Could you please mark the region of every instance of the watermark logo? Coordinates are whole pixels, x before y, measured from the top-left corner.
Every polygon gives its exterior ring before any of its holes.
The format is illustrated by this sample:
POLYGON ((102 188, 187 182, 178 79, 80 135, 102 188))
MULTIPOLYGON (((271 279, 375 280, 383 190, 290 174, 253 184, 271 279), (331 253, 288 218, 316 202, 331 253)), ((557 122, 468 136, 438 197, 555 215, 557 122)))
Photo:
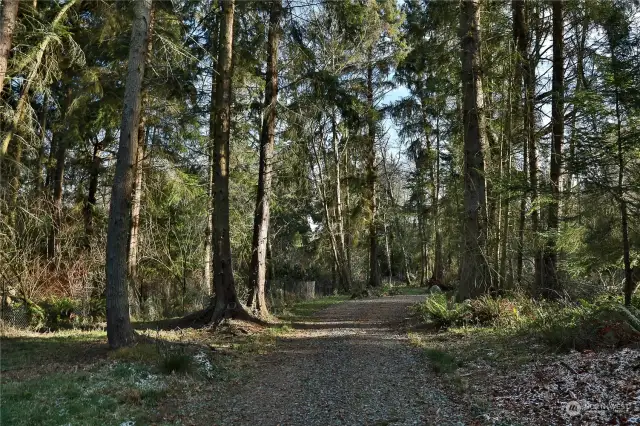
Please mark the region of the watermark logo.
POLYGON ((567 414, 571 417, 578 416, 581 412, 581 408, 580 404, 576 401, 571 401, 566 404, 565 410, 567 414))

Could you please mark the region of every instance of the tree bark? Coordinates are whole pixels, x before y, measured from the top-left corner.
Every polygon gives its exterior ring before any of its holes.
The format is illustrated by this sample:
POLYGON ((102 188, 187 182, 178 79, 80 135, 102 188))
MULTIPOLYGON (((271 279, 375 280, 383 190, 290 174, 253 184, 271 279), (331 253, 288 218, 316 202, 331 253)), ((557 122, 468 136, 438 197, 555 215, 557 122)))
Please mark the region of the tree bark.
POLYGON ((458 296, 460 300, 476 297, 486 292, 490 286, 490 279, 486 255, 487 230, 486 225, 486 194, 485 189, 483 140, 485 136, 483 104, 482 73, 479 55, 481 43, 479 27, 479 0, 464 0, 461 4, 460 23, 463 99, 464 157, 464 197, 463 246, 460 269, 460 286, 458 296))
POLYGON ((53 188, 53 197, 52 201, 53 207, 53 221, 51 231, 49 235, 48 250, 48 256, 51 260, 56 257, 60 250, 60 246, 58 238, 58 234, 62 225, 62 206, 65 164, 66 158, 66 154, 68 143, 65 137, 60 137, 57 143, 55 158, 56 162, 52 180, 53 188))
MULTIPOLYGON (((209 109, 209 128, 208 151, 208 173, 207 192, 208 196, 207 203, 207 220, 204 233, 203 262, 203 288, 209 288, 212 295, 214 294, 213 279, 212 239, 213 223, 214 174, 214 153, 213 149, 215 134, 216 112, 215 78, 212 77, 211 95, 209 109)), ((210 54, 214 63, 217 63, 219 47, 219 21, 218 10, 214 10, 213 23, 210 34, 210 54)))
POLYGON ((44 162, 45 152, 48 111, 48 95, 45 94, 43 101, 39 123, 40 131, 40 145, 36 161, 36 196, 40 197, 43 195, 45 178, 42 170, 44 162))
POLYGON ((3 0, 0 22, 0 95, 3 89, 5 80, 8 60, 10 54, 12 43, 13 34, 15 29, 20 0, 3 0))
POLYGON ((562 155, 562 148, 564 133, 564 42, 563 0, 557 0, 552 3, 553 62, 552 79, 552 139, 550 165, 551 202, 549 203, 547 223, 547 235, 543 259, 542 295, 547 298, 559 298, 560 285, 557 274, 557 254, 556 243, 559 221, 559 216, 562 155))
POLYGON ((214 224, 212 244, 214 267, 215 304, 211 322, 215 324, 227 317, 233 317, 240 313, 246 313, 238 300, 234 281, 230 240, 229 219, 229 159, 230 149, 229 142, 230 138, 232 77, 233 67, 233 37, 235 0, 221 0, 222 12, 220 31, 220 47, 217 66, 216 91, 216 122, 214 142, 214 224))
POLYGON ((376 130, 373 79, 374 68, 372 62, 372 52, 369 52, 367 72, 367 104, 369 109, 367 117, 368 131, 367 139, 368 143, 367 152, 367 165, 366 165, 369 218, 369 286, 378 288, 381 284, 380 273, 378 266, 377 216, 377 182, 376 159, 376 149, 375 144, 376 130))
MULTIPOLYGON (((524 0, 512 0, 513 22, 513 39, 516 50, 515 79, 515 86, 514 115, 518 117, 522 116, 523 120, 522 127, 518 126, 516 133, 518 139, 522 145, 523 163, 523 175, 528 179, 528 154, 527 131, 525 114, 528 113, 521 103, 522 99, 523 75, 527 68, 528 61, 527 56, 528 43, 527 38, 528 31, 527 27, 527 23, 524 12, 524 0)), ((521 287, 523 276, 524 236, 525 231, 527 191, 523 190, 521 194, 518 225, 518 241, 516 265, 517 283, 521 287)))
POLYGON ((132 29, 122 118, 118 153, 111 198, 107 239, 106 272, 107 284, 106 288, 107 304, 107 335, 110 347, 115 348, 131 345, 134 340, 133 330, 130 323, 128 291, 128 249, 136 157, 138 146, 138 128, 141 112, 141 95, 145 64, 145 59, 150 32, 152 0, 140 0, 135 3, 135 18, 132 29))
POLYGON ((100 170, 102 161, 100 157, 100 153, 104 144, 96 140, 94 143, 93 153, 91 161, 89 176, 89 184, 87 198, 83 209, 85 233, 85 247, 89 248, 94 234, 93 218, 95 206, 97 201, 96 197, 100 170))
POLYGON ((275 140, 275 131, 277 115, 278 75, 278 46, 280 34, 281 0, 271 2, 267 50, 267 68, 265 80, 265 98, 264 113, 260 141, 260 157, 257 198, 254 219, 250 284, 250 291, 247 303, 248 308, 261 317, 266 317, 268 313, 265 295, 267 264, 266 265, 268 235, 270 215, 270 203, 273 166, 272 164, 275 140))

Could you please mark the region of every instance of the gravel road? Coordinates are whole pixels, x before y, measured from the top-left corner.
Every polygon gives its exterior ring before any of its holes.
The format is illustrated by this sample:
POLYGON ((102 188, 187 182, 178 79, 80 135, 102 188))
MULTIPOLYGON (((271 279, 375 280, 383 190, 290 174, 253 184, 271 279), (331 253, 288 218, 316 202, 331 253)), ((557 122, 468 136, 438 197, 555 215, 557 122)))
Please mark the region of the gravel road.
POLYGON ((212 409, 212 423, 222 425, 443 425, 460 424, 459 406, 438 389, 437 379, 419 349, 411 347, 400 327, 407 314, 407 308, 425 296, 397 296, 391 297, 355 300, 332 306, 320 312, 310 321, 296 325, 297 330, 280 339, 275 351, 260 358, 254 372, 212 409))

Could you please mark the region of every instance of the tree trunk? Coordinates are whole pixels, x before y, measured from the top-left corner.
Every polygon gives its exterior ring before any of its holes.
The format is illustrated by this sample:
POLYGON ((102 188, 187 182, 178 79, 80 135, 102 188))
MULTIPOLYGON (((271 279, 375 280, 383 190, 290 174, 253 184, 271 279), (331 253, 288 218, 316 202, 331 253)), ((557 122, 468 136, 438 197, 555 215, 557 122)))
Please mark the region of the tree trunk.
POLYGON ((56 161, 52 182, 53 186, 53 221, 51 231, 49 235, 48 250, 48 257, 52 259, 59 255, 60 247, 59 241, 57 237, 62 225, 62 205, 65 163, 66 159, 67 143, 66 137, 61 137, 57 144, 55 157, 56 161))
POLYGON ((2 92, 6 76, 7 64, 11 49, 13 35, 16 24, 19 5, 20 0, 3 0, 0 24, 0 95, 2 92))
POLYGON ((367 104, 369 109, 367 119, 368 129, 367 166, 367 184, 369 215, 369 286, 373 287, 377 287, 381 285, 380 273, 378 265, 377 218, 377 184, 375 134, 376 130, 373 79, 372 51, 369 51, 369 64, 367 68, 367 104))
POLYGON ((46 139, 46 135, 48 112, 48 95, 45 94, 43 101, 39 124, 40 130, 40 144, 36 161, 36 196, 39 197, 43 195, 45 178, 42 170, 44 163, 46 139))
POLYGON ((247 307, 263 318, 268 315, 265 296, 267 266, 266 262, 268 235, 270 215, 270 203, 273 166, 272 164, 275 140, 275 132, 277 113, 278 74, 278 46, 280 34, 281 0, 271 3, 268 39, 267 44, 267 67, 265 83, 265 107, 260 140, 260 157, 257 198, 254 219, 250 283, 250 291, 247 303, 247 307))
MULTIPOLYGON (((213 280, 212 238, 213 226, 213 209, 214 187, 214 160, 213 141, 215 137, 215 126, 216 122, 215 118, 216 105, 215 84, 212 84, 209 111, 209 127, 208 152, 207 211, 207 220, 205 228, 203 250, 204 254, 203 261, 203 281, 202 285, 203 289, 208 288, 213 296, 214 293, 213 280)), ((217 62, 219 47, 219 21, 218 10, 214 10, 213 23, 210 35, 210 46, 211 50, 210 54, 214 63, 217 62)))
POLYGON ((442 285, 444 278, 444 268, 442 250, 442 240, 439 219, 440 178, 440 126, 439 115, 436 119, 436 138, 435 161, 435 172, 433 206, 433 222, 435 247, 434 250, 434 264, 433 277, 435 284, 442 285))
POLYGON ((559 298, 560 285, 557 275, 557 257, 556 242, 558 230, 559 216, 562 155, 562 148, 564 132, 564 57, 563 53, 564 39, 563 0, 557 0, 552 3, 553 60, 552 83, 552 139, 550 165, 551 202, 549 203, 547 223, 547 236, 543 259, 543 276, 540 283, 544 285, 540 290, 545 298, 559 298))
POLYGON ((107 304, 107 335, 110 347, 115 348, 131 345, 134 340, 133 330, 130 323, 128 291, 128 253, 131 211, 135 173, 136 156, 138 149, 138 128, 141 112, 141 95, 148 41, 151 36, 150 32, 152 0, 140 0, 135 3, 135 18, 132 29, 122 118, 118 153, 111 198, 107 239, 106 272, 107 284, 106 288, 107 304))
POLYGON ((461 6, 460 21, 462 56, 463 114, 464 142, 464 206, 465 214, 463 224, 463 252, 461 257, 459 299, 474 298, 486 292, 490 286, 486 250, 487 233, 486 224, 486 195, 485 190, 483 140, 484 136, 482 78, 479 54, 481 44, 479 28, 479 11, 478 0, 463 0, 461 6))
POLYGON ((232 317, 244 311, 237 297, 234 280, 230 240, 229 219, 229 169, 231 109, 231 102, 233 61, 233 35, 235 0, 221 0, 222 13, 220 31, 220 46, 217 67, 216 90, 216 122, 214 142, 214 224, 212 242, 215 297, 215 304, 212 319, 212 323, 216 324, 226 317, 232 317))
POLYGON ((337 131, 337 126, 335 114, 335 109, 333 109, 331 118, 332 132, 332 148, 334 156, 334 167, 336 178, 335 186, 336 206, 336 220, 338 227, 338 247, 340 260, 340 264, 342 269, 340 274, 341 280, 341 286, 343 290, 348 292, 351 288, 351 272, 348 266, 347 257, 347 252, 344 225, 344 218, 342 202, 340 156, 337 131))
POLYGON ((615 89, 614 93, 615 101, 616 128, 618 171, 617 188, 617 194, 620 212, 624 271, 625 276, 624 287, 624 302, 625 306, 630 306, 632 297, 635 290, 635 284, 631 265, 629 233, 628 226, 628 213, 624 187, 625 171, 625 163, 622 136, 622 113, 620 103, 620 96, 619 65, 616 49, 616 44, 614 36, 609 33, 609 48, 611 56, 611 67, 613 71, 613 82, 615 89))
POLYGON ((103 145, 102 143, 96 140, 94 146, 90 169, 89 176, 89 185, 87 198, 83 210, 84 215, 85 237, 85 247, 89 248, 94 235, 93 218, 96 201, 99 174, 102 160, 101 160, 100 155, 103 145))
MULTIPOLYGON (((524 121, 527 134, 530 188, 531 194, 531 228, 533 236, 534 258, 534 279, 533 290, 535 294, 541 286, 541 281, 543 277, 542 264, 542 254, 540 246, 538 233, 539 229, 538 180, 538 171, 537 142, 535 132, 535 94, 536 78, 535 73, 540 47, 540 37, 536 36, 535 46, 531 55, 526 56, 527 60, 523 73, 525 88, 525 110, 524 121)), ((524 34, 528 39, 531 33, 528 32, 524 34)), ((532 16, 536 17, 536 11, 532 11, 532 16)), ((537 27, 537 17, 533 27, 537 27)), ((529 42, 525 43, 528 47, 529 42)))

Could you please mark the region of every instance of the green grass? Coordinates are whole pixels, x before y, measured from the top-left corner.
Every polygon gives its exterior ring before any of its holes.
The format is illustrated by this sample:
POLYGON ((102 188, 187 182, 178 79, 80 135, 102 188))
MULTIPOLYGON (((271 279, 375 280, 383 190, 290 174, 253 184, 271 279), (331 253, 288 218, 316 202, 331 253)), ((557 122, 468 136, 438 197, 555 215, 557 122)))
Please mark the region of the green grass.
POLYGON ((100 331, 89 332, 79 331, 62 331, 54 333, 12 333, 2 338, 0 344, 0 371, 6 372, 22 368, 31 365, 45 366, 54 363, 76 364, 82 363, 87 359, 92 359, 105 356, 107 351, 106 340, 106 332, 100 331))
POLYGON ((459 366, 459 362, 456 357, 449 353, 443 350, 430 348, 426 348, 425 351, 425 355, 429 360, 435 372, 440 373, 452 373, 457 370, 459 366))
POLYGON ((152 411, 166 394, 168 388, 167 379, 154 374, 150 368, 142 365, 122 363, 97 366, 84 371, 59 373, 54 373, 17 382, 10 381, 2 384, 2 401, 0 413, 0 423, 15 426, 63 424, 94 425, 119 425, 127 421, 135 421, 137 425, 153 422, 152 411))
POLYGON ((231 367, 232 359, 216 356, 205 346, 177 345, 168 339, 157 343, 144 340, 135 346, 108 352, 106 338, 104 332, 88 332, 68 331, 43 334, 13 331, 2 338, 0 364, 2 371, 0 401, 0 424, 20 426, 43 425, 118 425, 134 421, 136 425, 162 424, 162 408, 175 398, 188 394, 194 386, 199 387, 232 379, 235 370, 231 367))
POLYGON ((398 294, 403 295, 427 295, 428 293, 428 288, 420 287, 416 287, 401 286, 397 287, 393 287, 398 290, 398 294))
POLYGON ((302 301, 294 304, 287 308, 279 315, 281 319, 289 321, 298 321, 303 320, 312 316, 317 312, 330 306, 344 302, 350 298, 348 295, 338 295, 336 296, 329 296, 306 301, 302 301))

